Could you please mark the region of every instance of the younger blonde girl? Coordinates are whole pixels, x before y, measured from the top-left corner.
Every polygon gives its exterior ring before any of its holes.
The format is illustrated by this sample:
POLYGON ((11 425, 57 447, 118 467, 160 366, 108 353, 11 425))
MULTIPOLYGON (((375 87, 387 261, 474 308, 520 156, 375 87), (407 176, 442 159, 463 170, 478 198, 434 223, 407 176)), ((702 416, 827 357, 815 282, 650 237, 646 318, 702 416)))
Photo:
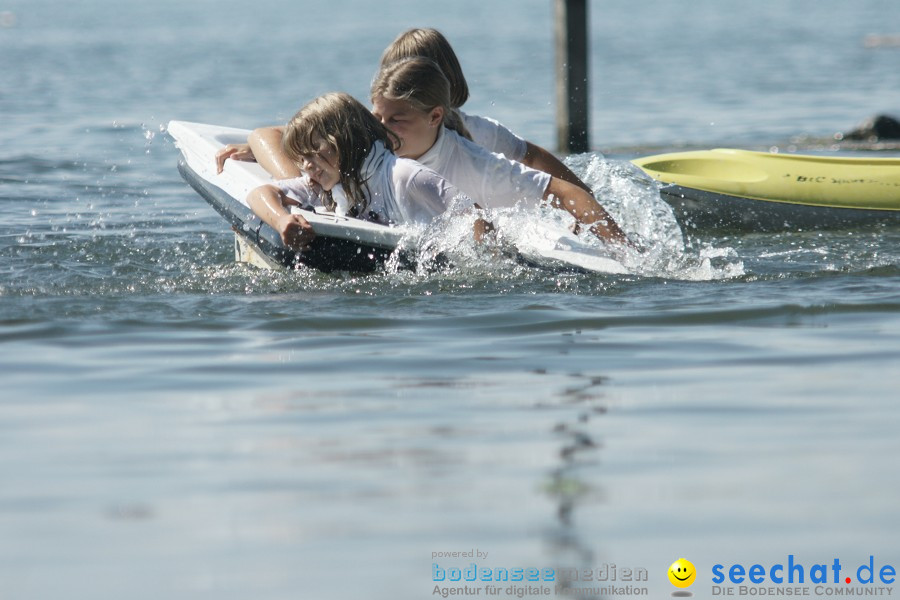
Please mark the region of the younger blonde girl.
MULTIPOLYGON (((316 235, 306 218, 289 210, 293 206, 323 206, 340 214, 385 224, 426 223, 449 208, 454 202, 468 207, 473 203, 438 174, 414 161, 398 157, 392 152, 398 140, 364 106, 347 94, 333 93, 316 98, 301 109, 284 128, 281 151, 305 175, 258 187, 248 195, 248 204, 261 219, 275 229, 288 247, 299 248, 309 243, 316 235)), ((476 237, 480 237, 483 221, 476 225, 476 237)))

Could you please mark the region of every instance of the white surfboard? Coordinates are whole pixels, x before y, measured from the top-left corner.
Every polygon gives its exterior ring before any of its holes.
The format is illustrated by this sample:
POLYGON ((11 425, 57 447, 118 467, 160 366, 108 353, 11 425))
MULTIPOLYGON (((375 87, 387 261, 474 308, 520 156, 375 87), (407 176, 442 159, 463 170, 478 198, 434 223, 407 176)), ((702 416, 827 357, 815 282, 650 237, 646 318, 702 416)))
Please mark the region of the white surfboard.
MULTIPOLYGON (((539 224, 531 221, 526 227, 522 227, 514 241, 520 258, 527 263, 546 268, 575 270, 597 273, 622 274, 630 272, 623 264, 604 254, 601 249, 572 233, 565 227, 557 224, 543 223, 539 224)), ((504 224, 501 220, 499 227, 504 229, 504 224)))
MULTIPOLYGON (((293 209, 309 221, 317 235, 310 248, 298 252, 285 247, 277 233, 255 216, 246 201, 247 194, 260 185, 272 182, 272 178, 255 162, 227 160, 222 173, 217 173, 215 154, 227 144, 246 142, 250 131, 246 129, 183 121, 170 121, 166 129, 183 155, 178 167, 186 181, 208 202, 233 225, 238 243, 236 254, 240 260, 270 267, 303 264, 324 270, 372 271, 381 265, 398 246, 405 233, 404 227, 383 225, 336 215, 331 212, 293 209)), ((575 236, 567 236, 548 229, 545 236, 538 236, 538 242, 519 247, 520 256, 525 262, 544 267, 570 269, 601 273, 623 273, 628 272, 622 264, 581 243, 575 236)))
POLYGON ((234 226, 239 245, 236 251, 241 260, 267 266, 304 264, 323 270, 371 271, 378 267, 396 248, 404 234, 403 227, 388 226, 336 215, 332 212, 306 210, 294 207, 293 211, 299 213, 312 225, 317 237, 307 250, 295 251, 284 246, 277 233, 255 216, 247 204, 247 194, 259 186, 273 181, 269 174, 255 162, 227 160, 222 173, 217 173, 215 154, 227 144, 246 142, 250 131, 245 129, 181 121, 171 121, 166 129, 183 155, 178 168, 187 182, 234 226))

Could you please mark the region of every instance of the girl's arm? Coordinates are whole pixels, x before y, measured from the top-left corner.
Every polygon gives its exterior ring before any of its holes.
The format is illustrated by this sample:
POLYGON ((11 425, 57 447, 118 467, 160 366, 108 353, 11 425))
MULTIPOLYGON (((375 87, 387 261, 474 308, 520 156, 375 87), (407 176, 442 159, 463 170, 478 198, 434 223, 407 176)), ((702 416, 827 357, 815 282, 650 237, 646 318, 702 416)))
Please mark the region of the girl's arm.
POLYGON ((526 152, 521 162, 530 167, 547 173, 554 177, 573 184, 592 194, 592 190, 573 172, 559 159, 553 154, 545 149, 530 142, 526 141, 527 147, 526 152))
POLYGON ((288 206, 300 204, 288 197, 278 188, 272 185, 263 185, 251 191, 247 198, 248 204, 256 215, 278 232, 284 244, 291 248, 301 248, 309 244, 316 236, 309 222, 300 215, 290 213, 288 206))
POLYGON ((281 148, 282 127, 271 127, 259 128, 251 132, 248 138, 248 143, 230 144, 216 153, 217 172, 222 173, 226 159, 245 161, 257 161, 274 179, 288 179, 302 175, 297 165, 287 158, 281 148))
POLYGON ((590 226, 590 231, 603 241, 609 241, 631 245, 624 232, 607 212, 596 200, 593 196, 580 187, 556 177, 552 177, 544 196, 545 200, 553 196, 552 205, 557 208, 562 208, 566 210, 580 223, 590 226))
POLYGON ((249 146, 258 163, 276 179, 287 179, 300 176, 301 172, 300 168, 284 154, 281 144, 283 128, 275 126, 255 129, 248 137, 249 146))

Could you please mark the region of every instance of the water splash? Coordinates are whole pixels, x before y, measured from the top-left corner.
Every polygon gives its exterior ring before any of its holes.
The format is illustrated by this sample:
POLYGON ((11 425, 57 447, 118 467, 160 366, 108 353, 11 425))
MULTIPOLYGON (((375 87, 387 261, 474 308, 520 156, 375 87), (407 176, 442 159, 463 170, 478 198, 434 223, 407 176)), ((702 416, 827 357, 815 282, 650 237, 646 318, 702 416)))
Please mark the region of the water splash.
MULTIPOLYGON (((734 278, 744 274, 743 264, 734 250, 728 247, 716 248, 707 243, 692 242, 687 244, 671 208, 661 199, 657 184, 631 163, 607 160, 598 155, 581 155, 579 163, 572 164, 603 204, 638 247, 634 249, 603 242, 588 231, 574 232, 575 221, 566 211, 543 207, 518 207, 483 211, 481 215, 497 227, 496 231, 481 243, 474 243, 472 232, 476 215, 459 211, 450 211, 408 239, 405 249, 413 258, 418 276, 425 277, 439 270, 445 276, 506 278, 510 276, 535 280, 545 276, 539 269, 553 273, 579 271, 582 277, 637 276, 701 281, 734 278)), ((387 270, 393 274, 399 272, 400 262, 393 261, 387 270)))
POLYGON ((598 199, 641 249, 637 252, 625 250, 623 260, 630 272, 641 276, 671 278, 697 281, 734 278, 744 274, 744 266, 734 249, 728 247, 716 248, 708 242, 687 242, 671 208, 660 196, 658 183, 631 162, 607 159, 598 153, 569 157, 568 163, 592 189, 598 199))
POLYGON ((389 262, 386 271, 395 277, 412 262, 417 277, 468 278, 474 280, 519 278, 537 281, 549 273, 577 272, 584 277, 638 276, 694 280, 710 280, 738 277, 744 273, 743 264, 732 249, 704 245, 697 248, 686 245, 681 231, 669 206, 661 200, 655 183, 627 163, 606 161, 595 157, 589 162, 586 174, 611 214, 620 223, 638 247, 634 249, 606 243, 587 231, 574 233, 574 220, 566 211, 543 207, 519 207, 488 210, 478 213, 450 210, 426 227, 416 230, 405 239, 400 253, 389 262), (496 225, 496 230, 480 243, 474 242, 473 227, 479 216, 496 225))
POLYGON ((476 220, 482 218, 491 221, 491 213, 473 211, 454 206, 427 225, 411 228, 386 266, 385 272, 396 275, 411 265, 417 277, 429 277, 435 274, 464 274, 474 277, 499 275, 501 271, 514 268, 516 263, 509 250, 504 248, 496 234, 490 234, 481 242, 476 242, 474 235, 476 220))

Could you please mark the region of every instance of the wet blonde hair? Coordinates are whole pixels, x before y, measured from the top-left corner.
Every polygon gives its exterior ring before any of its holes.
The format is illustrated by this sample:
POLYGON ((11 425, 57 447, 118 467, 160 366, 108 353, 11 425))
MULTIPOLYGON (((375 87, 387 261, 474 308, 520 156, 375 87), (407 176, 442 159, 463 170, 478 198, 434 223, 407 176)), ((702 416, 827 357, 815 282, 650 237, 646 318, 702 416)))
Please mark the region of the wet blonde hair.
MULTIPOLYGON (((319 96, 300 109, 283 129, 282 146, 285 153, 292 161, 299 163, 303 158, 318 153, 320 141, 324 141, 337 153, 340 182, 351 204, 351 211, 354 216, 362 215, 368 203, 369 189, 360 171, 375 141, 381 141, 389 151, 400 145, 397 137, 380 123, 365 106, 348 94, 335 92, 319 96)), ((330 209, 335 208, 330 190, 326 194, 330 209)))
POLYGON ((439 106, 444 109, 443 125, 470 140, 472 139, 458 111, 452 107, 450 99, 450 84, 438 64, 433 60, 420 56, 404 58, 386 65, 381 68, 373 81, 371 89, 371 98, 373 102, 379 97, 394 101, 399 100, 408 102, 414 109, 427 113, 439 106))
POLYGON ((450 107, 459 108, 469 99, 469 89, 458 59, 450 44, 440 31, 432 28, 412 28, 399 35, 384 51, 381 60, 381 68, 404 58, 420 56, 433 60, 440 68, 449 82, 450 88, 450 107))

